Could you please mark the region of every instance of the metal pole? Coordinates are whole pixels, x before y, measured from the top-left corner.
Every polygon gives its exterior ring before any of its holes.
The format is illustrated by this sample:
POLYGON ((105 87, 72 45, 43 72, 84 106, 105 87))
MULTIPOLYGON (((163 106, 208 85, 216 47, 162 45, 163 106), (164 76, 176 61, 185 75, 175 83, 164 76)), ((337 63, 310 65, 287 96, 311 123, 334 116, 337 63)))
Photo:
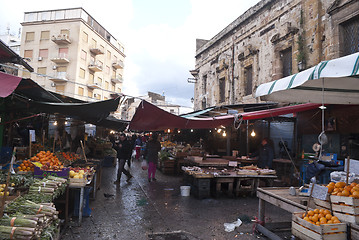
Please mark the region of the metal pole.
POLYGON ((231 132, 232 128, 230 128, 228 132, 226 138, 227 136, 227 146, 226 153, 227 151, 227 156, 231 156, 231 150, 230 152, 231 148, 231 132))
POLYGON ((245 125, 247 125, 246 130, 246 154, 248 157, 249 153, 249 120, 247 120, 247 124, 245 125))

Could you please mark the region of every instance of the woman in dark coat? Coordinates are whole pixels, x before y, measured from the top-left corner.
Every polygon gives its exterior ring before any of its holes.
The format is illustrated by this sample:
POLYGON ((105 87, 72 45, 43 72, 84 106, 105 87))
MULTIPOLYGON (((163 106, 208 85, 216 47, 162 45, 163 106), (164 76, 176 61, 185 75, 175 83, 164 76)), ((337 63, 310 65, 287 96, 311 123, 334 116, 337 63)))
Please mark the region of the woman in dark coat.
POLYGON ((147 161, 149 165, 148 168, 148 181, 156 181, 155 175, 156 171, 156 167, 158 160, 158 153, 161 149, 161 145, 159 141, 156 139, 158 139, 158 135, 154 133, 152 135, 147 143, 146 148, 144 154, 145 158, 147 161))

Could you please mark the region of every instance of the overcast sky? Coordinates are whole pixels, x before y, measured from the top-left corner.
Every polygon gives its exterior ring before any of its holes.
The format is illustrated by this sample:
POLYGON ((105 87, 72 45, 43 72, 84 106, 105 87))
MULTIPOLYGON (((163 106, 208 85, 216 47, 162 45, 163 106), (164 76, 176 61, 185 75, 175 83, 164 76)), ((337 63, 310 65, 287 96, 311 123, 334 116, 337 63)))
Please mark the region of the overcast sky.
POLYGON ((0 34, 4 34, 9 26, 11 33, 15 34, 19 32, 20 24, 23 20, 24 12, 65 8, 82 7, 116 38, 124 44, 126 57, 125 61, 124 84, 123 93, 133 96, 145 95, 148 90, 165 95, 167 101, 184 106, 192 106, 190 100, 193 95, 193 84, 187 83, 187 78, 191 76, 189 71, 195 68, 195 42, 196 38, 209 40, 252 6, 260 0, 120 0, 109 0, 103 1, 95 0, 74 0, 48 1, 40 0, 32 1, 19 0, 17 1, 3 1, 0 10, 0 34))

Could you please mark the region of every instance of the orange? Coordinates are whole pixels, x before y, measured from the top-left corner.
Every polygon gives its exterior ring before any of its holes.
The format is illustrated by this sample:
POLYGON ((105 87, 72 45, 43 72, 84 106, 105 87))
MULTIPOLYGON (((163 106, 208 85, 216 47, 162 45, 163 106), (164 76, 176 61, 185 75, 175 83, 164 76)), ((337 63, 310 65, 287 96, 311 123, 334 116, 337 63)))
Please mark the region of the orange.
POLYGON ((327 219, 323 217, 321 218, 320 219, 320 224, 326 224, 327 223, 327 219))
POLYGON ((331 220, 332 216, 331 214, 326 214, 325 218, 328 220, 331 220))
POLYGON ((334 189, 334 186, 333 185, 329 185, 327 186, 328 190, 328 193, 332 193, 334 189))
POLYGON ((323 213, 324 215, 331 214, 330 210, 326 209, 324 209, 323 213))
POLYGON ((328 220, 327 223, 328 224, 333 224, 333 221, 332 220, 328 220))
POLYGON ((314 222, 318 222, 318 215, 317 214, 313 216, 311 220, 314 222))
POLYGON ((311 216, 315 215, 314 214, 314 213, 311 209, 309 212, 308 210, 308 215, 311 216))
POLYGON ((334 219, 336 220, 333 220, 333 223, 341 223, 338 219, 334 219))
POLYGON ((319 209, 315 209, 313 210, 315 214, 318 214, 319 213, 319 209))
POLYGON ((336 184, 335 182, 335 187, 340 188, 344 188, 346 185, 346 183, 344 182, 337 182, 336 184))
POLYGON ((341 196, 349 196, 350 194, 349 190, 345 189, 346 190, 343 190, 341 194, 343 195, 341 196))

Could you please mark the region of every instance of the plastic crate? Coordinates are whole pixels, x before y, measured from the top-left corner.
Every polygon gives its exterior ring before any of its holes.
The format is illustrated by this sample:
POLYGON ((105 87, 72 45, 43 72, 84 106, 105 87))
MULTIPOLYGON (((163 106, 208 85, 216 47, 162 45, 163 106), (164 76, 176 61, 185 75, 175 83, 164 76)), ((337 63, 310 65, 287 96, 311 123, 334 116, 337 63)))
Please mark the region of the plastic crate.
MULTIPOLYGON (((83 207, 82 212, 82 216, 85 217, 89 217, 91 214, 91 209, 89 205, 89 196, 93 188, 91 187, 85 187, 84 190, 83 207)), ((73 216, 79 216, 79 207, 80 195, 80 191, 78 188, 76 191, 75 189, 74 200, 74 205, 73 216)))

